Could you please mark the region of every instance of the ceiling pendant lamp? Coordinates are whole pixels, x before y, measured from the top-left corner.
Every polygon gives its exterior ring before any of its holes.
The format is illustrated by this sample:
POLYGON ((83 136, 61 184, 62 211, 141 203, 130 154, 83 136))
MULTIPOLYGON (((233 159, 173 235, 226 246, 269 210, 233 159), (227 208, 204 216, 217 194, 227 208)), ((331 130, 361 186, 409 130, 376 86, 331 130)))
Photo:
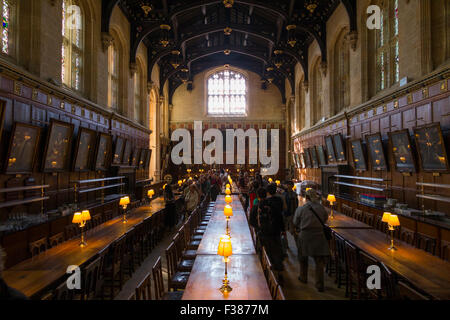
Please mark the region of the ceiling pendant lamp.
POLYGON ((148 1, 142 1, 141 4, 141 8, 144 12, 145 16, 148 16, 149 13, 152 9, 151 4, 148 3, 148 1))
POLYGON ((274 80, 274 78, 273 74, 274 68, 271 66, 270 66, 266 68, 267 74, 267 80, 271 85, 274 80))
POLYGON ((172 53, 172 55, 170 63, 173 67, 175 69, 177 69, 180 65, 180 59, 179 57, 181 53, 179 50, 174 50, 170 53, 172 53))
POLYGON ((161 32, 161 36, 160 43, 163 47, 167 47, 167 46, 169 43, 169 32, 171 29, 171 27, 169 25, 165 24, 161 24, 160 26, 161 32))
POLYGON ((291 25, 286 26, 286 30, 288 31, 288 44, 292 47, 294 47, 297 41, 295 35, 296 25, 291 24, 291 25))
POLYGON ((225 49, 224 52, 224 54, 228 56, 229 55, 231 54, 231 50, 227 49, 225 49))
POLYGON ((275 54, 274 61, 274 65, 279 69, 283 64, 281 54, 282 56, 283 52, 282 50, 275 50, 274 53, 275 54))
POLYGON ((180 71, 181 71, 181 73, 180 77, 183 83, 186 83, 188 81, 189 75, 189 69, 185 66, 183 66, 180 71))
POLYGON ((223 3, 226 8, 232 8, 233 4, 234 4, 234 0, 224 0, 223 3))
POLYGON ((306 0, 305 3, 305 7, 311 14, 314 13, 314 12, 318 5, 317 2, 317 0, 306 0))
POLYGON ((232 28, 228 27, 227 26, 224 30, 224 34, 228 36, 231 35, 232 31, 232 28))

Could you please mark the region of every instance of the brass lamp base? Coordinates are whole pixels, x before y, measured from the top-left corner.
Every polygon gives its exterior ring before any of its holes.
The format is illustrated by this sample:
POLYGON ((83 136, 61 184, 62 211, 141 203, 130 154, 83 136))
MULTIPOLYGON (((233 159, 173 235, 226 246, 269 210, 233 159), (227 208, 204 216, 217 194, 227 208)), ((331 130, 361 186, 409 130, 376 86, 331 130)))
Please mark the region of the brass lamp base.
POLYGON ((233 290, 231 286, 229 286, 229 281, 226 279, 223 280, 223 284, 222 286, 219 290, 223 293, 228 293, 232 291, 233 290))
POLYGON ((79 246, 82 248, 87 247, 87 243, 85 241, 81 241, 83 242, 80 242, 79 246))
POLYGON ((392 246, 388 248, 388 250, 395 251, 399 250, 395 247, 393 246, 392 246))

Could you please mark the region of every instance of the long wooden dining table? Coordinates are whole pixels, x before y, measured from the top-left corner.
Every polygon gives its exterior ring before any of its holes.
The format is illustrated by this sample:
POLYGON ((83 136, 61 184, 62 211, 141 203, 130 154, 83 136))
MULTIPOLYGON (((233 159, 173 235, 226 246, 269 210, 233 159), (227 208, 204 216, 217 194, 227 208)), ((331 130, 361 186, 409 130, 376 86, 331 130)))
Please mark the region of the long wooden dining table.
POLYGON ((198 249, 196 258, 185 290, 182 299, 187 300, 273 300, 252 240, 247 220, 244 211, 237 195, 232 196, 233 216, 230 220, 229 225, 233 253, 228 264, 228 277, 232 291, 225 295, 219 291, 224 277, 225 267, 222 257, 217 254, 220 237, 226 233, 226 222, 223 211, 225 205, 224 196, 219 194, 212 215, 198 249))
POLYGON ((72 265, 81 266, 88 262, 94 258, 111 244, 158 211, 162 210, 165 206, 163 197, 153 199, 150 206, 144 206, 134 209, 132 213, 127 216, 127 224, 122 223, 122 216, 119 216, 104 223, 88 231, 86 235, 87 246, 83 248, 79 247, 80 239, 76 238, 66 241, 61 244, 46 251, 33 258, 28 259, 8 269, 3 272, 3 277, 7 284, 23 293, 30 298, 39 298, 44 291, 65 277, 67 268, 72 265))

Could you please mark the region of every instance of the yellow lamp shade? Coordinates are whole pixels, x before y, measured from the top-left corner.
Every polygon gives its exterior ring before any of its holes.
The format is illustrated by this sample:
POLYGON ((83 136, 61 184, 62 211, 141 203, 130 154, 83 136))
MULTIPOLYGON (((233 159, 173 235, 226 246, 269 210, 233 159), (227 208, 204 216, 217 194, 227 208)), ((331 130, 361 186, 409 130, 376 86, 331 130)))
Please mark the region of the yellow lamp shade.
POLYGON ((130 202, 130 200, 128 196, 124 197, 123 196, 120 200, 119 205, 121 206, 125 206, 129 204, 130 202))
POLYGON ((192 181, 192 177, 189 177, 189 180, 192 181))
POLYGON ((153 189, 152 189, 148 190, 147 196, 148 195, 150 197, 152 197, 155 193, 153 189))
POLYGON ((225 202, 228 204, 232 203, 232 199, 231 195, 226 195, 225 198, 225 202))
POLYGON ((224 215, 227 217, 232 217, 233 215, 232 207, 230 205, 226 205, 224 208, 224 215))
POLYGON ((73 218, 72 223, 80 224, 83 223, 82 214, 81 212, 75 212, 73 218))
POLYGON ((226 189, 230 189, 230 184, 226 184, 226 189))
POLYGON ((227 195, 231 195, 231 190, 227 188, 225 191, 226 196, 227 195))
POLYGON ((306 188, 305 192, 306 191, 307 192, 312 189, 310 188, 306 188))
POLYGON ((331 194, 329 194, 327 198, 327 200, 331 203, 332 203, 336 202, 336 198, 335 195, 331 194))
POLYGON ((268 180, 269 183, 272 183, 273 181, 272 177, 271 179, 270 177, 268 180))
POLYGON ((396 226, 400 226, 400 223, 397 215, 392 215, 392 213, 389 217, 389 222, 388 222, 391 226, 396 227, 396 226))
POLYGON ((295 191, 297 187, 296 186, 295 184, 292 188, 293 191, 295 191))
POLYGON ((91 220, 91 218, 89 210, 83 210, 81 215, 83 220, 83 221, 87 221, 91 220))
POLYGON ((183 183, 186 182, 186 179, 183 179, 183 183))
POLYGON ((232 246, 231 241, 229 237, 221 237, 220 240, 218 248, 218 255, 224 257, 228 257, 232 255, 232 246))
POLYGON ((179 179, 178 184, 180 187, 183 182, 182 181, 182 180, 180 180, 179 179))
POLYGON ((163 191, 167 185, 168 184, 164 184, 163 187, 163 191))
POLYGON ((391 213, 387 212, 385 212, 383 213, 382 222, 388 223, 389 221, 389 219, 391 215, 391 213))

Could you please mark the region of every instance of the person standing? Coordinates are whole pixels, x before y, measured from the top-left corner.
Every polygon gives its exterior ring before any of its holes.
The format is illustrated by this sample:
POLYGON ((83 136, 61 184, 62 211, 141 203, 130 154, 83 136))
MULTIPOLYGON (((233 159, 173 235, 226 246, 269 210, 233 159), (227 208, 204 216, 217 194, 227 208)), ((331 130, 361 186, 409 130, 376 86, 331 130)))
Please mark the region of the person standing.
POLYGON ((177 221, 175 200, 170 183, 168 183, 165 187, 163 192, 165 204, 165 225, 166 229, 171 230, 175 227, 177 221))
POLYGON ((328 241, 325 236, 323 224, 328 220, 328 215, 324 207, 319 203, 319 199, 314 189, 309 189, 306 193, 306 199, 307 203, 301 207, 297 208, 294 217, 293 222, 299 234, 297 238, 298 256, 300 267, 300 273, 299 280, 304 283, 307 283, 308 271, 308 258, 313 256, 315 263, 315 283, 316 289, 320 292, 324 292, 324 268, 327 260, 330 255, 330 251, 328 241))
POLYGON ((0 247, 0 301, 17 300, 28 300, 28 299, 24 294, 13 288, 9 287, 6 283, 3 278, 3 274, 4 266, 6 259, 6 254, 1 246, 0 247))
POLYGON ((249 206, 249 199, 247 181, 245 175, 242 174, 242 171, 239 176, 238 185, 239 185, 239 189, 244 199, 244 212, 246 212, 247 214, 247 210, 249 206))

